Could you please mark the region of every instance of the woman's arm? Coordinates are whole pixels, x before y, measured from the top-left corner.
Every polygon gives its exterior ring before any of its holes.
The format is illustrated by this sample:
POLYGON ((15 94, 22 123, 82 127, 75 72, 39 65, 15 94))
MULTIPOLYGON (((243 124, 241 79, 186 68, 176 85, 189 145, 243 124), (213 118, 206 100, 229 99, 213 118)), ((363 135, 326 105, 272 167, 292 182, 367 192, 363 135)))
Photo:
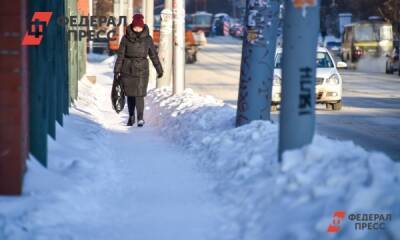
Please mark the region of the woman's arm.
POLYGON ((117 54, 117 58, 114 69, 114 73, 120 73, 122 68, 123 60, 125 55, 126 41, 125 37, 124 36, 121 40, 119 48, 117 54))
POLYGON ((157 51, 155 46, 153 42, 153 40, 150 36, 150 45, 148 54, 157 72, 158 77, 160 78, 163 74, 163 69, 159 59, 157 51))

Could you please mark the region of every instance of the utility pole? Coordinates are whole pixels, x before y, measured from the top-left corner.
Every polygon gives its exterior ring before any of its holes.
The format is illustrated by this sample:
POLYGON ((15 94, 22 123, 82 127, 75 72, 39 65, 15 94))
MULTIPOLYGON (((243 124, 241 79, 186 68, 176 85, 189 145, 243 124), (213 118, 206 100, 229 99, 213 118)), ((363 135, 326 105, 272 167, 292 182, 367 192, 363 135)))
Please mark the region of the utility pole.
POLYGON ((172 0, 165 0, 165 8, 162 10, 161 15, 160 41, 159 46, 159 56, 164 72, 163 77, 157 81, 157 88, 166 87, 170 86, 171 82, 172 67, 173 45, 173 19, 172 4, 172 0))
POLYGON ((311 143, 314 137, 315 125, 315 90, 316 68, 316 52, 318 39, 320 10, 319 0, 299 1, 285 0, 284 32, 283 36, 282 83, 282 97, 280 118, 279 149, 279 157, 282 161, 282 156, 285 151, 303 147, 311 143))
POLYGON ((280 7, 280 0, 258 0, 260 1, 247 0, 246 7, 246 27, 245 36, 243 40, 241 70, 238 103, 237 110, 236 126, 241 126, 255 120, 270 120, 270 115, 272 88, 272 84, 274 76, 274 60, 275 56, 280 7))
POLYGON ((174 75, 173 94, 180 94, 184 91, 185 87, 185 0, 173 0, 174 29, 174 68, 173 77, 174 75))
POLYGON ((232 16, 236 18, 237 16, 236 10, 237 0, 231 0, 232 4, 232 16))
MULTIPOLYGON (((89 0, 89 16, 93 16, 93 0, 89 0)), ((91 38, 89 41, 89 53, 93 53, 93 41, 91 38)), ((89 26, 89 30, 93 30, 93 28, 90 24, 89 26)))
MULTIPOLYGON (((122 37, 123 39, 124 33, 124 25, 122 24, 120 25, 119 26, 118 32, 119 34, 119 42, 121 42, 122 37)), ((124 16, 123 5, 123 0, 119 0, 119 17, 124 16)))
POLYGON ((147 25, 149 28, 149 32, 151 36, 153 36, 154 22, 154 0, 145 0, 146 5, 145 6, 145 21, 147 25))
POLYGON ((141 10, 143 15, 147 14, 146 13, 146 7, 147 3, 146 5, 147 0, 142 0, 142 6, 141 10))
POLYGON ((129 24, 129 23, 133 17, 133 0, 128 0, 128 5, 127 20, 127 24, 129 24))
MULTIPOLYGON (((153 28, 154 22, 154 0, 143 0, 143 14, 145 18, 145 22, 147 25, 148 26, 150 35, 153 36, 153 32, 154 26, 153 28)), ((155 69, 151 63, 150 61, 149 67, 150 65, 149 72, 149 82, 150 88, 155 88, 156 86, 157 79, 156 78, 156 73, 155 69)))

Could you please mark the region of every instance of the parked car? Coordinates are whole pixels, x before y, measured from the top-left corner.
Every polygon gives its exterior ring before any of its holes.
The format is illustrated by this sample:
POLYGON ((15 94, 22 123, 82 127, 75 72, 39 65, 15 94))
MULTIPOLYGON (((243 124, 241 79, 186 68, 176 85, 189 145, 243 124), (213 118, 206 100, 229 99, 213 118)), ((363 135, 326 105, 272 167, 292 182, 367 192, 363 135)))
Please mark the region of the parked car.
MULTIPOLYGON (((323 47, 319 47, 317 51, 317 67, 316 90, 316 102, 320 104, 325 104, 327 109, 334 110, 341 110, 342 106, 342 87, 343 83, 342 78, 339 72, 331 54, 328 49, 323 47)), ((281 71, 282 63, 282 48, 278 48, 276 53, 275 62, 274 78, 273 82, 272 95, 272 111, 276 110, 281 101, 281 89, 282 69, 281 71)), ((339 68, 346 68, 347 64, 343 62, 339 62, 338 65, 339 68)))
POLYGON ((229 35, 230 22, 230 18, 228 14, 224 13, 218 13, 214 15, 214 16, 212 24, 212 30, 214 35, 217 36, 225 36, 229 35))
POLYGON ((242 38, 244 34, 243 33, 243 25, 240 19, 235 18, 231 18, 230 27, 229 32, 231 36, 236 37, 242 38))
POLYGON ((206 36, 209 36, 210 31, 211 33, 213 15, 210 13, 208 13, 203 11, 201 12, 197 12, 191 15, 192 21, 193 32, 203 31, 206 36))
MULTIPOLYGON (((203 31, 199 30, 195 32, 193 32, 193 26, 190 22, 186 22, 185 39, 185 49, 186 63, 188 64, 192 64, 196 62, 197 60, 197 54, 199 50, 199 46, 204 46, 207 42, 207 40, 203 31)), ((160 40, 160 25, 161 27, 160 18, 156 16, 154 26, 159 26, 154 28, 153 35, 154 44, 158 47, 160 40)))
POLYGON ((333 41, 329 41, 327 42, 326 42, 325 46, 331 53, 332 55, 333 53, 334 57, 338 57, 340 56, 341 46, 342 46, 341 42, 333 41))

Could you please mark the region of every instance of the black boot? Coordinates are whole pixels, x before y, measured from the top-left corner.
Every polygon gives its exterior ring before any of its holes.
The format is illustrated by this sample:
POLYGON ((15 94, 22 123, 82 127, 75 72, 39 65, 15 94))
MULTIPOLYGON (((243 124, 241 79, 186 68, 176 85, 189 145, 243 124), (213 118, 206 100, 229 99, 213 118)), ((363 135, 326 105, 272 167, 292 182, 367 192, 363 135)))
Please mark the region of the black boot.
POLYGON ((128 126, 133 126, 133 125, 135 122, 135 117, 134 116, 130 116, 128 119, 127 127, 128 126))

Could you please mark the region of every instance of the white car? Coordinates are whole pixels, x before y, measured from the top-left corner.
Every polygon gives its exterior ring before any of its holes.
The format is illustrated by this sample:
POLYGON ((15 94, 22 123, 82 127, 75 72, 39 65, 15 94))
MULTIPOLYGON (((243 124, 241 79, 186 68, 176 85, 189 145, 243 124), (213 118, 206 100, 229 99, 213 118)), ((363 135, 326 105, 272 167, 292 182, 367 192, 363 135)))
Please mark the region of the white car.
MULTIPOLYGON (((333 59, 328 49, 319 47, 317 51, 317 59, 316 94, 316 102, 322 104, 326 104, 327 109, 334 110, 340 110, 342 107, 342 78, 340 74, 337 69, 336 64, 333 59)), ((272 95, 272 110, 276 111, 277 107, 281 101, 281 86, 282 72, 281 68, 282 48, 278 48, 276 53, 275 60, 274 78, 273 82, 272 95)), ((339 62, 338 64, 340 68, 346 68, 347 66, 344 62, 339 62)))

